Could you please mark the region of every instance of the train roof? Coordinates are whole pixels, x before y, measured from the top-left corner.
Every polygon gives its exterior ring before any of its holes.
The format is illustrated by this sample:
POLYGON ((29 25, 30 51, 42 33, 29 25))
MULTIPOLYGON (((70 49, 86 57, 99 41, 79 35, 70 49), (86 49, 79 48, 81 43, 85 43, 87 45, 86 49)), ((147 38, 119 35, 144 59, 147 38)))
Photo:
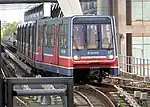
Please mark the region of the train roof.
MULTIPOLYGON (((48 22, 47 24, 55 24, 55 23, 61 23, 62 19, 63 21, 68 21, 71 20, 72 18, 74 18, 74 17, 109 17, 109 18, 113 18, 113 16, 101 16, 101 15, 74 15, 74 16, 70 16, 70 17, 60 17, 60 18, 43 18, 43 19, 39 19, 39 20, 37 20, 38 23, 45 23, 45 22, 48 22), (49 21, 49 22, 48 21, 49 21)), ((36 21, 23 22, 24 23, 18 24, 18 27, 26 27, 26 26, 31 26, 34 25, 36 23, 36 21)))
POLYGON ((35 21, 28 21, 30 22, 25 22, 18 24, 17 28, 18 27, 21 27, 30 26, 34 25, 35 21))

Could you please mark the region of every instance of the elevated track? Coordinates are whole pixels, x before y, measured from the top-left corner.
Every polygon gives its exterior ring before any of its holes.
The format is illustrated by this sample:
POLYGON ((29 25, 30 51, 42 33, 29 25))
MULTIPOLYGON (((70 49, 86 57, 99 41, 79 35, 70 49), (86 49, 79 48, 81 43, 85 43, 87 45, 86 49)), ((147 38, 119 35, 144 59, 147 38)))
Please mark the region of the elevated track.
POLYGON ((102 92, 98 90, 95 88, 93 87, 95 86, 86 85, 81 86, 75 87, 75 94, 74 94, 76 99, 78 99, 79 95, 81 97, 79 101, 77 100, 75 100, 75 101, 78 107, 80 105, 80 106, 91 107, 115 107, 115 106, 111 100, 102 92), (78 103, 79 102, 83 104, 81 105, 79 104, 78 103))
MULTIPOLYGON (((130 79, 119 77, 108 77, 110 80, 110 82, 100 84, 102 85, 100 86, 91 86, 87 85, 75 87, 74 97, 74 101, 75 101, 77 107, 79 106, 80 107, 82 106, 87 107, 112 107, 116 106, 113 104, 116 103, 117 99, 120 98, 120 102, 123 102, 124 105, 130 106, 127 101, 123 100, 124 99, 119 97, 121 96, 118 94, 118 89, 114 88, 114 84, 115 84, 120 87, 124 89, 126 90, 124 91, 129 91, 133 93, 135 90, 146 91, 150 91, 150 89, 146 87, 136 87, 135 85, 131 84, 128 83, 132 82, 130 83, 139 82, 143 82, 145 81, 130 79), (113 96, 118 96, 117 98, 113 96), (112 100, 111 97, 114 97, 112 100)), ((9 44, 5 44, 3 41, 2 45, 5 51, 9 57, 12 61, 13 62, 17 65, 21 64, 25 66, 20 66, 23 70, 27 72, 28 70, 23 68, 25 68, 27 65, 16 57, 15 52, 11 52, 12 48, 15 48, 13 47, 9 47, 9 44)), ((31 89, 33 89, 30 86, 28 87, 31 89)), ((2 55, 2 57, 5 57, 5 55, 2 55)), ((19 76, 15 76, 17 77, 21 77, 21 75, 19 76)), ((4 58, 2 58, 6 60, 8 59, 4 58)), ((9 62, 6 61, 8 65, 9 62)), ((34 100, 29 98, 28 98, 30 100, 34 100)), ((12 68, 15 69, 16 67, 13 68, 13 65, 12 68)), ((31 72, 31 67, 30 70, 31 72)), ((147 83, 149 82, 144 82, 147 83)), ((14 73, 13 75, 15 75, 14 73)), ((38 101, 38 98, 37 99, 38 101)))

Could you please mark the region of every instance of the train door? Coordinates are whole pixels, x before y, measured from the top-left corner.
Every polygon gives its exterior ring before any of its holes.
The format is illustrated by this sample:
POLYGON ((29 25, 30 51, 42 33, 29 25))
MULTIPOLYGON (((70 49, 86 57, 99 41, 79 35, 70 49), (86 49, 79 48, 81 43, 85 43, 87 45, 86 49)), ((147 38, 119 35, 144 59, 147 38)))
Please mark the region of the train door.
POLYGON ((37 56, 33 54, 37 52, 38 44, 38 40, 37 33, 38 35, 37 30, 38 26, 37 28, 37 21, 32 27, 32 32, 30 42, 31 46, 30 44, 31 50, 30 57, 33 61, 33 66, 35 66, 36 57, 37 56))
POLYGON ((58 65, 59 61, 59 25, 55 25, 55 29, 54 32, 55 30, 54 43, 54 52, 53 50, 54 54, 53 53, 54 56, 54 64, 58 65))
POLYGON ((38 54, 39 52, 38 57, 38 61, 43 62, 44 56, 43 50, 44 44, 44 33, 45 25, 39 25, 38 28, 38 48, 39 46, 38 54))

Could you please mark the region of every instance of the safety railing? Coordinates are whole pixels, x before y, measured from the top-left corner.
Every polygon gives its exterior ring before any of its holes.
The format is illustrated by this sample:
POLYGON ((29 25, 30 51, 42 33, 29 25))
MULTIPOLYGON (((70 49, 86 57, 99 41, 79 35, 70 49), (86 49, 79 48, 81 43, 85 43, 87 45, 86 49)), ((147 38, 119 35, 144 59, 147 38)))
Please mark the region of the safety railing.
POLYGON ((65 78, 59 77, 53 77, 49 78, 47 77, 43 77, 41 78, 19 78, 21 79, 15 78, 8 78, 6 79, 3 87, 5 87, 5 89, 4 90, 0 90, 1 91, 6 94, 6 99, 3 95, 3 98, 5 102, 3 102, 3 107, 5 106, 9 107, 13 107, 14 104, 12 99, 13 99, 14 96, 56 96, 60 96, 64 99, 62 99, 63 107, 73 107, 73 78, 69 77, 65 78), (66 86, 66 88, 60 89, 32 89, 28 90, 18 89, 14 89, 14 86, 17 85, 33 85, 36 84, 51 84, 55 85, 56 84, 62 84, 66 86))
POLYGON ((123 73, 121 72, 126 72, 140 76, 142 76, 149 77, 150 75, 150 59, 146 59, 136 58, 132 56, 127 56, 119 55, 119 64, 120 72, 123 73))
POLYGON ((132 107, 142 107, 135 101, 137 100, 133 100, 135 99, 128 93, 121 88, 115 85, 113 86, 119 91, 117 92, 121 95, 119 96, 123 96, 127 103, 132 107))

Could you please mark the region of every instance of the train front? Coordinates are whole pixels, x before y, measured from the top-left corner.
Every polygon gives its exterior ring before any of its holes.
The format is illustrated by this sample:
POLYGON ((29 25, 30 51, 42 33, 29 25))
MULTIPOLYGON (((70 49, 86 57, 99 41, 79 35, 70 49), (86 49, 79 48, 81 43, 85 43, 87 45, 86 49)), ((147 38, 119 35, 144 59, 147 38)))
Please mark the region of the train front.
POLYGON ((74 75, 75 81, 86 81, 92 80, 100 82, 103 80, 101 79, 106 77, 105 76, 110 74, 113 75, 117 75, 118 73, 118 62, 116 41, 116 37, 114 21, 113 17, 93 16, 77 16, 72 18, 72 54, 72 61, 74 69, 74 75))

